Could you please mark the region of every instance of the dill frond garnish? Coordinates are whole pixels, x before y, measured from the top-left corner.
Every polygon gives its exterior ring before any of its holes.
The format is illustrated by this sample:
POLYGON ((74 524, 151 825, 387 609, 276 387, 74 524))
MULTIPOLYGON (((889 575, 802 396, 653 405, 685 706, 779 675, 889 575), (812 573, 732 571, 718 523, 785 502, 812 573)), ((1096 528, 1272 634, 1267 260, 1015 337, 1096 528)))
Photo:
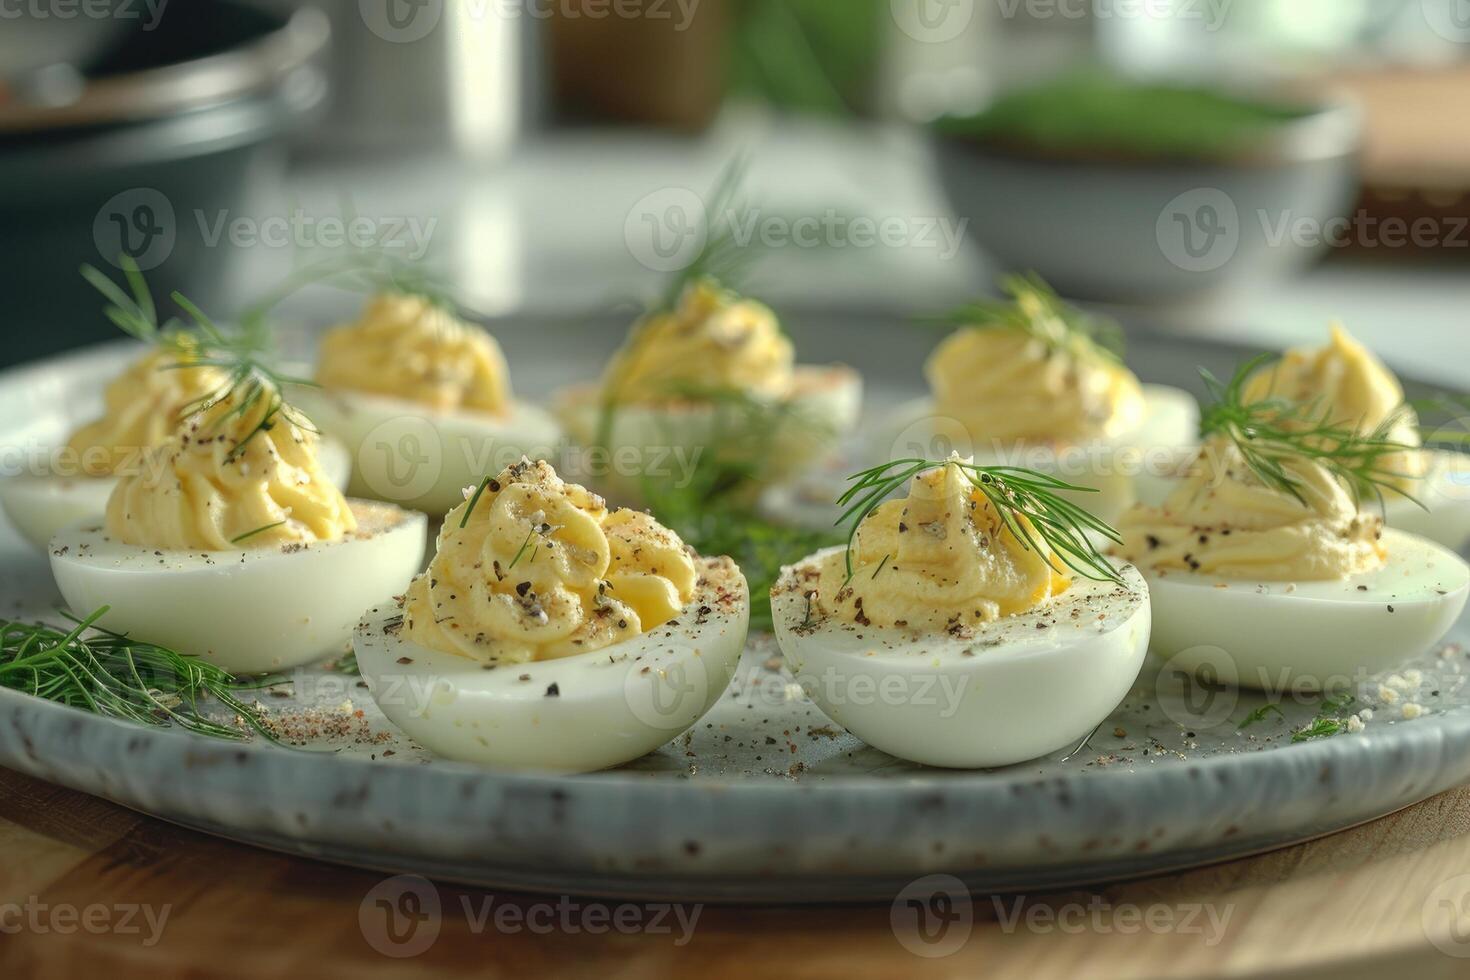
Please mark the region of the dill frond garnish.
MULTIPOLYGON (((1030 469, 1007 466, 984 466, 959 460, 936 460, 909 457, 876 466, 849 477, 850 487, 837 499, 837 506, 847 508, 835 524, 848 525, 846 563, 848 581, 853 575, 852 555, 859 524, 889 497, 921 473, 945 465, 957 465, 994 508, 1005 529, 1030 550, 1039 551, 1041 542, 1072 571, 1091 580, 1124 584, 1119 572, 1088 538, 1090 531, 1121 544, 1117 530, 1058 494, 1069 492, 1094 492, 1030 469)), ((1057 573, 1064 572, 1048 556, 1048 562, 1057 573)))
POLYGON ((1109 319, 1089 314, 1067 304, 1037 274, 1009 275, 1000 280, 1001 289, 1012 299, 976 301, 929 320, 945 326, 980 329, 1010 329, 1022 332, 1041 342, 1051 351, 1082 355, 1093 354, 1115 362, 1121 362, 1124 346, 1124 335, 1117 323, 1109 319))
POLYGON ((171 298, 193 319, 197 340, 191 344, 189 361, 180 361, 178 366, 212 366, 224 372, 227 377, 222 387, 185 407, 185 416, 207 413, 218 406, 228 406, 227 410, 216 415, 209 424, 215 432, 235 419, 255 419, 252 429, 238 440, 226 456, 227 462, 239 459, 254 438, 270 430, 282 419, 304 431, 317 432, 311 421, 285 400, 281 389, 288 384, 315 388, 315 382, 279 373, 270 364, 266 356, 271 348, 269 328, 264 320, 244 324, 236 330, 227 330, 214 323, 204 312, 180 293, 174 292, 171 298))
MULTIPOLYGON (((742 209, 738 196, 747 165, 744 156, 737 156, 723 169, 705 200, 699 233, 703 235, 703 245, 690 262, 674 274, 660 296, 642 311, 619 357, 636 361, 642 346, 656 340, 656 334, 648 328, 649 321, 657 316, 673 314, 687 290, 703 281, 737 296, 739 292, 736 283, 756 255, 753 242, 740 243, 736 223, 731 217, 742 209)), ((602 392, 593 444, 609 449, 615 417, 624 395, 609 384, 602 392)))
POLYGON ((97 268, 87 264, 80 266, 80 274, 108 301, 103 311, 105 316, 123 332, 145 343, 156 344, 160 339, 180 329, 177 321, 172 319, 163 324, 158 323, 157 310, 146 282, 134 259, 123 252, 119 262, 131 292, 131 296, 97 268))
POLYGON ((1266 486, 1288 494, 1305 505, 1299 482, 1283 464, 1293 458, 1307 459, 1322 465, 1350 491, 1356 504, 1371 496, 1382 505, 1385 489, 1418 502, 1397 483, 1410 476, 1387 468, 1388 457, 1420 448, 1390 438, 1390 433, 1405 416, 1397 412, 1366 434, 1331 420, 1331 407, 1319 409, 1319 402, 1295 402, 1279 398, 1247 402, 1244 396, 1246 381, 1260 368, 1276 359, 1276 355, 1262 354, 1242 364, 1228 382, 1222 382, 1206 369, 1200 372, 1214 402, 1203 407, 1200 425, 1201 439, 1220 435, 1234 444, 1252 473, 1266 486))
POLYGON ((270 363, 274 345, 269 323, 262 317, 248 318, 228 329, 216 323, 179 291, 172 294, 172 300, 193 322, 187 326, 175 317, 159 324, 156 308, 144 278, 131 258, 124 256, 119 260, 132 296, 93 266, 83 265, 81 275, 108 300, 103 313, 123 331, 172 355, 174 360, 163 369, 211 367, 221 370, 226 378, 220 387, 182 407, 181 418, 203 413, 221 404, 231 406, 212 421, 216 429, 236 418, 257 417, 255 426, 231 449, 228 460, 237 459, 254 437, 272 428, 281 417, 303 430, 316 431, 310 421, 286 402, 280 390, 286 384, 314 387, 314 382, 281 374, 270 363))
POLYGON ((142 642, 97 626, 110 607, 104 606, 84 618, 69 617, 74 625, 67 631, 43 624, 0 619, 0 686, 101 715, 156 727, 173 724, 196 734, 239 741, 248 735, 239 728, 209 720, 200 707, 204 698, 213 698, 268 741, 277 741, 259 713, 234 695, 234 677, 222 668, 150 643, 142 642))
POLYGON ((425 265, 387 252, 380 248, 352 248, 293 270, 279 285, 243 310, 238 318, 241 325, 264 322, 280 304, 307 287, 323 286, 366 296, 382 293, 389 293, 420 297, 433 305, 457 314, 468 308, 454 296, 446 279, 425 265))
POLYGON ((690 285, 703 280, 713 280, 732 290, 736 289, 741 275, 755 257, 754 242, 741 243, 736 233, 737 223, 730 217, 744 209, 740 199, 740 191, 749 163, 743 155, 732 159, 721 172, 705 201, 703 223, 704 245, 689 263, 674 275, 657 304, 649 310, 649 314, 675 309, 683 293, 690 285))

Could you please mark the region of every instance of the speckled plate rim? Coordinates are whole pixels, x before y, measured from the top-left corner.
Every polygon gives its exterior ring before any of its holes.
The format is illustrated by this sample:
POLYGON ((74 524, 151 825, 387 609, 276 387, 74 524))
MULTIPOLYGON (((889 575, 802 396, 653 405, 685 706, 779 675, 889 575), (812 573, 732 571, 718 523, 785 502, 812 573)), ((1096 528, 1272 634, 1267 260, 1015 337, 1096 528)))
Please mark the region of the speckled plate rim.
POLYGON ((587 894, 717 900, 865 900, 890 896, 915 876, 944 871, 983 891, 1004 891, 1106 880, 1235 857, 1330 833, 1392 812, 1470 780, 1470 712, 1458 711, 1392 730, 1271 749, 1267 766, 1250 764, 1257 754, 1215 757, 1132 772, 1040 778, 1021 769, 932 778, 835 776, 798 783, 668 779, 619 771, 571 777, 493 771, 460 764, 404 765, 252 743, 220 743, 169 730, 146 729, 0 690, 0 764, 201 830, 306 856, 396 871, 409 870, 473 884, 587 894))

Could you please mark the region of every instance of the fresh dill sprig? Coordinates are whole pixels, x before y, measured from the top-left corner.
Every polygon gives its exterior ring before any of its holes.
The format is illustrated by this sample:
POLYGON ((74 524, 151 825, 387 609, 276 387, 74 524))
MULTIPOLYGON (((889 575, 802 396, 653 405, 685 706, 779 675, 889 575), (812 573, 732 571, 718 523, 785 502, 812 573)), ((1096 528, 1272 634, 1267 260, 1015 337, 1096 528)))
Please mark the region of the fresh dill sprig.
POLYGON ((1262 354, 1242 364, 1228 382, 1223 382, 1203 368, 1200 372, 1214 402, 1203 407, 1200 425, 1201 439, 1222 435, 1234 444, 1252 473, 1266 486, 1286 493, 1305 505, 1299 479, 1291 474, 1284 463, 1296 457, 1317 462, 1343 483, 1359 506, 1369 496, 1382 503, 1385 489, 1419 502, 1397 484, 1409 475, 1385 468, 1388 457, 1420 448, 1390 438, 1390 433, 1404 416, 1395 412, 1368 434, 1332 421, 1330 408, 1319 411, 1317 402, 1293 402, 1279 397, 1247 402, 1244 391, 1249 378, 1259 369, 1276 359, 1276 355, 1262 354))
POLYGON ((258 411, 259 416, 251 430, 234 445, 226 456, 227 461, 238 459, 254 438, 271 430, 281 418, 300 429, 317 432, 311 421, 285 400, 281 390, 287 384, 314 387, 314 382, 280 373, 270 365, 267 355, 271 347, 268 328, 262 319, 231 332, 213 322, 198 306, 176 291, 171 298, 193 319, 198 340, 187 361, 180 361, 177 366, 208 366, 223 370, 227 379, 219 388, 185 407, 185 416, 211 411, 216 406, 231 403, 229 409, 213 420, 212 426, 216 431, 235 418, 247 418, 258 411))
MULTIPOLYGON (((853 576, 852 553, 858 529, 863 520, 890 496, 922 472, 945 465, 957 465, 994 508, 1004 528, 1027 548, 1041 553, 1041 542, 1069 568, 1086 579, 1124 584, 1119 572, 1088 538, 1089 530, 1121 544, 1117 530, 1058 494, 1065 492, 1088 492, 1088 488, 1078 487, 1034 470, 1008 466, 984 466, 956 459, 938 461, 920 458, 906 458, 876 466, 849 477, 850 487, 837 499, 837 506, 847 508, 835 524, 848 526, 846 564, 848 581, 853 576)), ((1048 564, 1059 573, 1063 571, 1048 557, 1048 564)))
POLYGON ((243 310, 238 318, 240 323, 247 325, 264 322, 280 304, 307 287, 317 285, 369 296, 382 292, 421 297, 431 304, 458 314, 468 308, 454 296, 445 278, 424 265, 378 248, 353 248, 334 254, 326 259, 304 265, 288 274, 282 282, 243 310))
MULTIPOLYGON (((649 328, 649 321, 658 316, 674 313, 687 289, 704 281, 718 288, 738 293, 737 283, 744 270, 757 256, 752 242, 742 243, 737 234, 737 223, 731 216, 743 209, 737 197, 748 165, 744 156, 736 156, 722 170, 704 204, 699 227, 681 231, 703 235, 703 245, 690 262, 674 274, 662 294, 641 313, 619 358, 636 360, 643 346, 656 340, 656 336, 649 328)), ((593 445, 609 447, 616 413, 622 401, 622 393, 609 385, 602 393, 593 445)))
POLYGON ((739 196, 748 166, 748 160, 742 155, 732 159, 721 172, 707 197, 702 218, 703 246, 688 264, 676 272, 652 313, 674 309, 685 291, 690 285, 703 280, 714 280, 733 290, 745 269, 757 256, 752 244, 739 242, 736 223, 730 216, 744 209, 739 196))
POLYGON ((1034 273, 1025 275, 1009 275, 1000 280, 1001 289, 1010 296, 1010 300, 982 300, 958 308, 929 320, 945 326, 980 329, 1010 329, 1022 332, 1041 342, 1051 351, 1075 354, 1095 354, 1120 363, 1124 348, 1124 335, 1118 324, 1112 320, 1087 313, 1064 302, 1047 283, 1034 273))
POLYGON ((234 695, 234 678, 227 671, 201 660, 97 626, 110 607, 105 606, 82 618, 69 617, 74 625, 68 631, 40 623, 0 620, 0 686, 101 715, 153 726, 175 724, 193 733, 235 741, 247 737, 243 730, 210 720, 201 709, 201 700, 211 696, 267 740, 277 741, 261 715, 234 695))
POLYGON ((118 259, 131 295, 98 269, 88 264, 80 266, 80 274, 108 301, 103 311, 105 316, 122 331, 145 343, 154 344, 180 328, 174 318, 162 324, 158 323, 156 306, 141 271, 132 257, 124 253, 118 259))
POLYGON ((266 407, 252 431, 231 449, 228 459, 237 459, 254 436, 269 430, 282 416, 300 428, 315 431, 310 421, 287 403, 280 391, 286 383, 314 387, 311 381, 280 374, 270 364, 274 340, 265 317, 247 318, 229 329, 216 323, 179 291, 172 294, 172 301, 193 320, 188 328, 175 317, 159 324, 156 307, 144 278, 134 261, 125 255, 119 260, 132 295, 94 267, 84 264, 80 274, 106 298, 105 315, 124 332, 173 355, 173 361, 166 369, 213 367, 223 372, 226 380, 219 388, 182 407, 181 418, 197 414, 233 400, 233 407, 215 422, 216 427, 254 412, 265 399, 266 407))

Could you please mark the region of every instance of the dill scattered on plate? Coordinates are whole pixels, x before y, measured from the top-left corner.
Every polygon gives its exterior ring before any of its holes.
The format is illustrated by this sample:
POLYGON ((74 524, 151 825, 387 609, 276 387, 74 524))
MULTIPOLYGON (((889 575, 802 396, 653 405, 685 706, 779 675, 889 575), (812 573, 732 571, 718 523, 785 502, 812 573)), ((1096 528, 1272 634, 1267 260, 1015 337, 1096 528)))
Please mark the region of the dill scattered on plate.
MULTIPOLYGON (((1089 530, 1121 544, 1117 530, 1059 494, 1065 492, 1093 492, 1030 469, 1007 466, 984 466, 958 460, 906 458, 879 465, 849 477, 852 484, 836 502, 846 509, 836 524, 848 526, 846 564, 848 580, 853 576, 852 553, 858 529, 863 520, 911 479, 928 470, 947 465, 957 465, 994 508, 1004 527, 1028 549, 1039 550, 1042 541, 1066 566, 1086 579, 1124 584, 1119 572, 1088 538, 1089 530)), ((1057 572, 1063 571, 1048 559, 1057 572)))
POLYGON ((1336 735, 1348 731, 1348 716, 1353 713, 1349 710, 1357 700, 1352 694, 1344 694, 1324 698, 1319 707, 1317 716, 1310 722, 1292 731, 1292 742, 1297 743, 1336 735))
POLYGON ((1331 408, 1320 408, 1317 401, 1295 402, 1279 398, 1245 401, 1244 390, 1249 378, 1259 369, 1277 358, 1265 353, 1242 364, 1228 382, 1221 381, 1204 368, 1200 373, 1214 401, 1203 408, 1200 425, 1201 439, 1220 435, 1233 443, 1252 472, 1264 485, 1288 494, 1304 504, 1299 481, 1283 464, 1296 457, 1319 463, 1343 483, 1360 506, 1365 497, 1382 501, 1385 490, 1415 500, 1396 483, 1407 475, 1387 468, 1388 457, 1420 448, 1391 439, 1389 434, 1404 416, 1396 412, 1366 435, 1331 421, 1331 408))
POLYGON ((1264 721, 1269 714, 1273 713, 1283 720, 1285 716, 1279 706, 1273 703, 1269 703, 1259 707, 1251 712, 1238 724, 1237 729, 1242 730, 1264 721))
POLYGON ((1094 355, 1120 363, 1124 348, 1124 333, 1114 320, 1090 314, 1064 302, 1042 278, 1032 273, 1025 275, 1008 275, 999 280, 1002 289, 1011 299, 976 301, 927 320, 948 327, 982 329, 1011 329, 1025 333, 1044 344, 1048 350, 1079 356, 1094 355))
POLYGON ((174 724, 195 734, 231 740, 246 739, 247 731, 209 719, 200 703, 210 697, 239 717, 247 726, 271 742, 276 739, 259 713, 236 696, 234 678, 229 672, 200 660, 96 626, 109 607, 104 606, 82 619, 69 618, 74 624, 68 631, 40 623, 0 620, 0 686, 103 716, 158 727, 174 724))

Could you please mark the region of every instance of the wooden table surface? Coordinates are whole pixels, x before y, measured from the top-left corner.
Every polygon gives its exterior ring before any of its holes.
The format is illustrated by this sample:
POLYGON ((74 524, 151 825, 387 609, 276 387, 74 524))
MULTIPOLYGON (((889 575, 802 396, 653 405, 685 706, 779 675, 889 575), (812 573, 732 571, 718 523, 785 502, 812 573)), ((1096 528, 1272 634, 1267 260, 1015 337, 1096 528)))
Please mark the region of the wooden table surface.
POLYGON ((100 800, 0 770, 0 977, 55 976, 413 976, 459 970, 491 976, 694 977, 1032 977, 1396 976, 1417 978, 1470 977, 1470 788, 1460 788, 1354 830, 1254 858, 1117 885, 1068 892, 921 902, 932 943, 920 942, 908 904, 809 908, 657 906, 501 893, 400 879, 270 853, 184 830, 100 800))

